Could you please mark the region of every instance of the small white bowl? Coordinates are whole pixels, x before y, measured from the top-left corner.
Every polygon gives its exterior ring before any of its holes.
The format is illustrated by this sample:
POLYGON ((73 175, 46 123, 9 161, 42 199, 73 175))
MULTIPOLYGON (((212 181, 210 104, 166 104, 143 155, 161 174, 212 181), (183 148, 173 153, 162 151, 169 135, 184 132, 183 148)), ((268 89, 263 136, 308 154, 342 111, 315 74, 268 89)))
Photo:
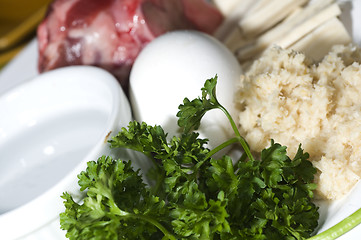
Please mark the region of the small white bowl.
MULTIPOLYGON (((111 155, 107 140, 112 133, 116 134, 120 129, 131 121, 131 111, 129 103, 119 84, 113 76, 107 72, 98 68, 85 66, 73 66, 51 71, 40 75, 35 78, 20 85, 0 97, 0 230, 0 239, 14 239, 32 236, 31 234, 49 225, 59 229, 59 225, 54 223, 64 209, 63 201, 60 197, 65 190, 76 196, 80 196, 77 175, 86 168, 86 163, 99 157, 104 154, 111 155)), ((40 239, 36 238, 33 234, 33 239, 40 239)))

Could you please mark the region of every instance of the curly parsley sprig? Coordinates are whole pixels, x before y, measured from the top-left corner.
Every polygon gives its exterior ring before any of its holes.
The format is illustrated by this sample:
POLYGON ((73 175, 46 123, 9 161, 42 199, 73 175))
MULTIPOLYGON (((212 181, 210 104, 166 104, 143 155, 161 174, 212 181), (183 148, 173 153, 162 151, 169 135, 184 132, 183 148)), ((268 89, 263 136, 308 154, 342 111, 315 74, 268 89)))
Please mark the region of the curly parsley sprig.
POLYGON ((66 209, 60 216, 61 228, 67 231, 66 236, 71 239, 83 240, 94 239, 164 239, 221 239, 295 239, 299 240, 309 237, 317 225, 318 217, 317 207, 312 202, 315 186, 312 182, 316 170, 308 160, 308 155, 299 147, 297 154, 292 160, 287 156, 286 147, 271 141, 270 147, 263 150, 258 161, 254 159, 246 142, 239 133, 235 124, 229 113, 217 100, 216 93, 217 76, 206 81, 202 91, 202 97, 190 101, 187 97, 179 107, 179 124, 184 130, 183 135, 167 140, 167 135, 161 126, 152 126, 134 121, 130 122, 128 127, 121 130, 110 142, 111 148, 125 148, 140 152, 146 155, 154 167, 149 174, 155 184, 149 185, 145 184, 139 171, 135 171, 131 166, 131 161, 117 160, 104 156, 95 161, 89 162, 87 169, 79 174, 80 191, 86 191, 86 196, 80 205, 67 192, 62 195, 66 209), (235 137, 213 149, 207 149, 207 139, 200 139, 196 129, 201 125, 201 120, 206 113, 214 109, 220 109, 226 114, 235 133, 235 137), (235 161, 226 155, 218 159, 213 158, 214 154, 228 145, 239 143, 246 155, 235 161))
POLYGON ((201 124, 201 120, 206 113, 207 112, 213 109, 219 109, 224 112, 227 117, 236 136, 235 138, 230 139, 216 148, 211 151, 210 156, 217 152, 221 149, 226 147, 238 141, 242 146, 248 158, 253 161, 254 159, 252 155, 248 145, 244 139, 239 132, 237 127, 233 119, 227 109, 221 105, 217 99, 216 94, 216 88, 218 76, 216 75, 215 77, 206 81, 202 90, 202 98, 197 98, 191 101, 186 97, 183 102, 179 107, 179 112, 177 113, 178 121, 178 126, 183 127, 185 132, 188 132, 192 130, 197 130, 201 124))

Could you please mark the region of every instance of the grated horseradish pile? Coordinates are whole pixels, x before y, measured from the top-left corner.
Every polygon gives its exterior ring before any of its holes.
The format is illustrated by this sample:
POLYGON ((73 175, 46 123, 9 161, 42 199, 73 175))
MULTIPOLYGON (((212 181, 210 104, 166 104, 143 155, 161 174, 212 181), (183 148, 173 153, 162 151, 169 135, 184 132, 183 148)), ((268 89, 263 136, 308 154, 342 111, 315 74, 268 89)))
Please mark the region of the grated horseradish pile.
POLYGON ((307 58, 304 54, 274 46, 265 51, 261 57, 253 63, 245 74, 241 76, 237 100, 239 104, 239 127, 253 151, 259 151, 270 145, 270 139, 288 147, 287 151, 292 159, 300 143, 302 148, 310 154, 310 159, 319 171, 315 181, 318 185, 317 193, 320 197, 328 199, 338 199, 347 194, 361 177, 361 49, 354 45, 336 45, 317 65, 307 58))

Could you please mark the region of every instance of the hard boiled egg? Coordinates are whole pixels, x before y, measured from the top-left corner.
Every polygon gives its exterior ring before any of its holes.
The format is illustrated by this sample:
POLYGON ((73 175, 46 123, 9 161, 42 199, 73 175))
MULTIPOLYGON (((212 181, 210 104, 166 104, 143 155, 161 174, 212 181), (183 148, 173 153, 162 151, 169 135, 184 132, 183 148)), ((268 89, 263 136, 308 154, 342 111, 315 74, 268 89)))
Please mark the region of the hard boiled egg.
MULTIPOLYGON (((144 48, 134 63, 130 76, 130 85, 129 94, 135 120, 145 122, 149 125, 161 125, 170 137, 180 134, 176 115, 178 111, 178 106, 183 103, 183 99, 187 97, 191 100, 201 95, 201 90, 206 80, 218 74, 218 80, 216 92, 219 101, 231 114, 236 121, 234 98, 236 85, 241 75, 241 67, 231 52, 216 39, 206 34, 194 31, 176 31, 167 33, 154 40, 144 48)), ((209 147, 213 148, 233 136, 233 132, 224 113, 217 109, 209 111, 203 118, 199 131, 201 138, 209 138, 209 147)))

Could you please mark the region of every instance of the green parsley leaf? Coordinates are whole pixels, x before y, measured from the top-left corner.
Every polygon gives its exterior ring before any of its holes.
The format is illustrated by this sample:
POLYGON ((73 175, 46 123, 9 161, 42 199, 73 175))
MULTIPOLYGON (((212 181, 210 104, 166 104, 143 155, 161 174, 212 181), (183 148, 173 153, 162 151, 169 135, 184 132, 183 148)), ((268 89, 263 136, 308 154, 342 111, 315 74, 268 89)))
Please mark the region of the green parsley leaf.
POLYGON ((150 184, 145 184, 139 170, 135 171, 132 167, 130 160, 117 160, 104 156, 88 163, 87 169, 78 175, 80 190, 87 194, 81 203, 76 202, 68 192, 62 195, 66 209, 60 216, 61 228, 67 231, 66 236, 71 239, 148 239, 208 239, 224 240, 237 239, 290 239, 300 240, 310 236, 317 225, 318 217, 317 206, 312 202, 315 185, 312 181, 316 170, 308 160, 308 154, 303 152, 300 146, 293 161, 287 156, 286 147, 271 141, 270 146, 262 151, 258 160, 254 159, 246 142, 239 133, 236 125, 228 112, 218 101, 216 97, 217 76, 206 81, 202 91, 202 96, 191 101, 187 97, 179 107, 179 125, 185 130, 180 137, 173 137, 169 139, 161 126, 153 126, 133 121, 109 141, 111 148, 125 148, 143 153, 153 165, 150 184), (211 150, 206 147, 208 139, 200 139, 196 129, 200 126, 202 117, 209 111, 215 109, 223 111, 228 118, 236 136, 211 150), (214 153, 232 144, 240 144, 245 152, 243 156, 235 160, 226 155, 219 158, 213 158, 214 153))

